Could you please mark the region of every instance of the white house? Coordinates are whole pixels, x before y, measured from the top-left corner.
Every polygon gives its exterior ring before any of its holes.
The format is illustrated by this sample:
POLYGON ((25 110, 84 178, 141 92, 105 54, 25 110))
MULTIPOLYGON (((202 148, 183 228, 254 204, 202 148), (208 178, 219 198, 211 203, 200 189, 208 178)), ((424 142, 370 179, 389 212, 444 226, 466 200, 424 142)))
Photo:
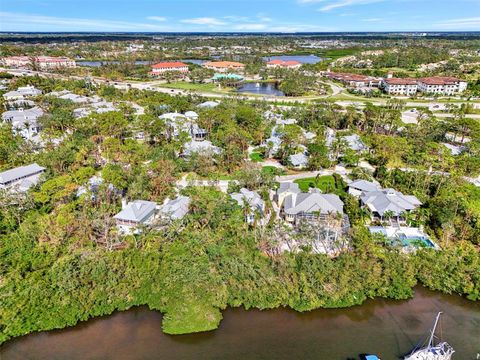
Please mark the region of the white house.
POLYGON ((41 128, 37 122, 38 118, 39 118, 45 114, 42 109, 38 107, 36 107, 29 109, 25 109, 21 108, 17 110, 13 110, 7 111, 2 114, 2 120, 6 123, 11 124, 13 132, 20 135, 24 138, 30 140, 40 132, 41 128))
POLYGON ((42 94, 42 92, 41 90, 34 87, 34 86, 29 85, 27 86, 17 88, 17 92, 18 92, 24 96, 26 97, 35 96, 42 94))
POLYGON ((300 152, 302 153, 297 153, 289 156, 288 159, 290 163, 294 168, 301 169, 307 167, 309 159, 307 154, 305 153, 307 152, 300 152))
POLYGON ((382 189, 364 193, 360 198, 362 205, 370 212, 372 220, 376 220, 383 221, 386 217, 387 212, 392 217, 388 220, 393 220, 399 223, 405 223, 406 220, 403 215, 416 209, 422 204, 414 195, 405 195, 393 189, 382 189))
POLYGON ((14 189, 23 192, 27 191, 30 187, 34 186, 38 183, 41 176, 44 172, 45 168, 35 163, 28 165, 19 167, 5 171, 0 173, 0 189, 14 189))
POLYGON ((181 219, 188 213, 190 204, 191 201, 189 197, 185 196, 179 196, 173 200, 167 199, 164 204, 160 209, 160 212, 163 217, 173 220, 181 219))
POLYGON ((337 195, 333 194, 322 194, 319 189, 312 189, 307 193, 302 193, 297 183, 280 183, 280 187, 277 191, 275 198, 280 209, 280 213, 287 222, 297 224, 301 221, 308 220, 323 219, 328 215, 339 215, 343 217, 343 203, 337 195))
POLYGON ((195 153, 211 156, 220 154, 222 151, 222 149, 218 147, 213 145, 209 140, 198 141, 192 140, 192 141, 185 143, 183 147, 183 151, 181 155, 186 157, 190 156, 195 153))
POLYGON ((122 200, 122 209, 114 218, 116 221, 117 227, 122 234, 129 234, 138 233, 139 231, 138 227, 143 225, 147 226, 151 224, 155 218, 156 214, 156 203, 142 200, 137 200, 127 203, 122 200))
POLYGON ((346 143, 348 147, 352 150, 359 152, 368 150, 368 148, 362 141, 359 135, 355 134, 347 136, 342 137, 342 138, 346 143))
POLYGON ((246 215, 245 219, 248 224, 254 224, 257 213, 263 220, 265 213, 265 203, 257 192, 243 188, 237 193, 232 193, 231 196, 241 207, 247 208, 248 211, 246 215))
POLYGON ((348 193, 356 197, 360 197, 362 194, 374 191, 377 191, 381 189, 380 184, 369 181, 363 180, 355 180, 348 184, 348 193))

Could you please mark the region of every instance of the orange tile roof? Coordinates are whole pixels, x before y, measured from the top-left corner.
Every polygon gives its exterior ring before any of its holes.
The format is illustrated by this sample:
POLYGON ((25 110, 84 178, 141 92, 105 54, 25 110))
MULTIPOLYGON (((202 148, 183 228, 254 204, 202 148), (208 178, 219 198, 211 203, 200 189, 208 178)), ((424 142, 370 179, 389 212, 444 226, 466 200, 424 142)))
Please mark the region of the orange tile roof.
POLYGON ((188 65, 182 62, 161 62, 150 66, 155 69, 164 68, 175 68, 184 67, 188 67, 188 65))
POLYGON ((286 61, 278 59, 275 59, 268 62, 267 63, 267 64, 272 65, 289 66, 294 66, 301 65, 301 63, 297 61, 292 60, 290 61, 286 61))
POLYGON ((429 85, 454 85, 461 81, 461 80, 458 79, 454 77, 427 77, 423 78, 419 78, 419 82, 429 85))
POLYGON ((237 62, 227 61, 210 61, 205 63, 204 62, 204 66, 209 66, 219 68, 234 68, 245 67, 245 65, 241 63, 237 62))
POLYGON ((417 80, 412 78, 387 78, 383 80, 390 85, 415 85, 417 84, 417 80))

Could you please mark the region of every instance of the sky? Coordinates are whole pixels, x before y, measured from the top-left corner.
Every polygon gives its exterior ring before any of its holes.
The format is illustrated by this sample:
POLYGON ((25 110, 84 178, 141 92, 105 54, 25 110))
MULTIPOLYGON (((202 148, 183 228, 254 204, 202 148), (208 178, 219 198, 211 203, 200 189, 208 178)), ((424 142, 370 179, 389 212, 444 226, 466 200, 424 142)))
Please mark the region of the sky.
POLYGON ((53 32, 57 31, 168 32, 315 32, 370 31, 480 31, 480 0, 75 0, 0 0, 0 31, 53 32))

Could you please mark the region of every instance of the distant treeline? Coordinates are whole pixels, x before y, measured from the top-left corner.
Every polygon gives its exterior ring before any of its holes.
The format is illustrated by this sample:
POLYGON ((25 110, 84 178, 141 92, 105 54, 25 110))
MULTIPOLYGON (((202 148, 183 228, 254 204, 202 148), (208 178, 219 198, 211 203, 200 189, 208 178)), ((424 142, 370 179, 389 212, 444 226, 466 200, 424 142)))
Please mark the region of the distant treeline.
POLYGON ((155 33, 123 32, 119 33, 107 32, 85 33, 56 32, 54 33, 24 32, 20 33, 6 32, 0 32, 0 42, 16 42, 33 43, 74 42, 83 41, 87 42, 114 41, 152 40, 159 37, 163 38, 176 37, 181 36, 198 37, 202 36, 229 37, 263 37, 268 36, 281 38, 302 37, 321 40, 331 39, 354 40, 398 40, 415 38, 430 39, 469 40, 480 39, 480 32, 437 32, 433 33, 423 32, 418 33, 414 32, 391 33, 387 32, 364 32, 306 33, 294 33, 290 34, 280 33, 186 33, 155 33))

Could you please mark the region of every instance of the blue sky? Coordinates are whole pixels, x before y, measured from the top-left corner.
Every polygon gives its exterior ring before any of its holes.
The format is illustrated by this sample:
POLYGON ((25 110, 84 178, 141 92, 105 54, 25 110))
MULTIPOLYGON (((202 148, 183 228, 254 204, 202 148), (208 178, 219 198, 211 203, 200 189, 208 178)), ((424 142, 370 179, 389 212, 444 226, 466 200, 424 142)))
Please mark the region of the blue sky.
POLYGON ((0 0, 0 31, 130 31, 175 32, 205 31, 262 32, 356 31, 480 31, 480 0, 80 0, 0 0))

